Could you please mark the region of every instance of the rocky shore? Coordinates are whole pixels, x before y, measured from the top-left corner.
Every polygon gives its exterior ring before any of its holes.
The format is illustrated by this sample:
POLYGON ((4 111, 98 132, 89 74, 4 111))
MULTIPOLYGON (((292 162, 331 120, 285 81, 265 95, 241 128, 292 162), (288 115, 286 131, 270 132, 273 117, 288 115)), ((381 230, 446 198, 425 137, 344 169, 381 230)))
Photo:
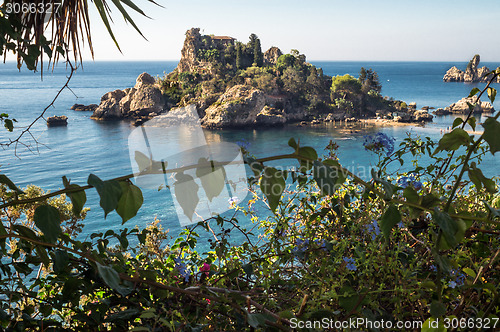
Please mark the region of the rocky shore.
POLYGON ((109 92, 102 97, 99 105, 93 112, 91 119, 98 120, 127 119, 133 121, 134 125, 139 125, 164 111, 165 104, 165 100, 154 78, 147 73, 142 73, 137 79, 134 87, 121 90, 117 90, 109 92))

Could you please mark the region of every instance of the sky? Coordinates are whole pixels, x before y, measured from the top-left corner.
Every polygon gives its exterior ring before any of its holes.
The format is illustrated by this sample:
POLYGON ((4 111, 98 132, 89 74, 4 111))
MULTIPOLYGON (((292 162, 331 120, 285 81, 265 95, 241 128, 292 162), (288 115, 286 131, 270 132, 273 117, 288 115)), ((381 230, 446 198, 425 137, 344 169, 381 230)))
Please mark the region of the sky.
MULTIPOLYGON (((91 26, 96 60, 176 60, 180 59, 185 32, 192 27, 199 27, 204 34, 228 35, 246 43, 251 33, 258 34, 264 51, 272 46, 278 46, 285 54, 294 48, 306 55, 308 60, 397 61, 467 61, 476 53, 480 54, 482 61, 500 62, 500 44, 497 39, 500 34, 500 1, 496 0, 411 0, 305 0, 251 0, 247 1, 195 0, 156 0, 163 8, 150 3, 146 0, 133 0, 150 18, 146 18, 136 13, 132 17, 148 40, 143 39, 131 26, 124 23, 123 18, 109 0, 114 20, 113 28, 123 53, 118 51, 101 22, 93 3, 89 0, 91 11, 91 26)), ((90 59, 90 53, 86 52, 83 58, 90 59)))

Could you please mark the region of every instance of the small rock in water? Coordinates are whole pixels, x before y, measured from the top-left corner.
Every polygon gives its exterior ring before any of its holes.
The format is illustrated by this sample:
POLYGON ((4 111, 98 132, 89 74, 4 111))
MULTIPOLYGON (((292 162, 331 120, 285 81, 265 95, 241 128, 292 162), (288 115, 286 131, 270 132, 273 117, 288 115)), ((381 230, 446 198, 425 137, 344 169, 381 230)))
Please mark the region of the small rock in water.
POLYGON ((66 126, 68 117, 66 116, 53 116, 48 118, 47 119, 47 125, 50 126, 66 126))

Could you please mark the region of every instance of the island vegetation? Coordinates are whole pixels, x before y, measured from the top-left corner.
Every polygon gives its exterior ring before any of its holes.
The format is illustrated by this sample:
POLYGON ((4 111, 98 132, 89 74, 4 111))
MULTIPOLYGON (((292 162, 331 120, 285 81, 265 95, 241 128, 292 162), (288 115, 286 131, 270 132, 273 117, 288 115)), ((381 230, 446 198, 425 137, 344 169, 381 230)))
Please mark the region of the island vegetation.
POLYGON ((206 125, 215 127, 236 124, 231 120, 224 122, 224 115, 249 119, 238 124, 245 126, 262 123, 257 119, 264 118, 264 124, 281 124, 306 120, 324 119, 341 120, 348 118, 376 117, 377 112, 387 115, 397 111, 407 111, 406 103, 382 97, 381 92, 382 88, 377 73, 370 69, 361 68, 358 79, 348 74, 332 77, 324 74, 322 70, 306 61, 306 56, 297 50, 292 50, 287 54, 283 54, 279 48, 273 47, 263 53, 258 35, 251 34, 247 43, 238 42, 233 38, 225 36, 200 35, 198 28, 187 31, 181 59, 176 69, 160 80, 161 89, 167 97, 168 107, 183 106, 195 103, 206 125), (257 93, 262 100, 263 108, 251 110, 253 105, 246 107, 234 107, 223 103, 244 105, 250 104, 247 97, 257 93), (251 116, 252 111, 257 113, 255 117, 251 116), (246 94, 241 91, 251 91, 246 94))
POLYGON ((137 126, 154 117, 168 112, 173 108, 195 104, 203 126, 210 128, 239 128, 277 126, 292 123, 305 124, 347 120, 352 121, 365 118, 381 118, 404 122, 423 122, 433 120, 427 110, 416 110, 415 105, 381 96, 382 86, 375 70, 361 68, 357 78, 348 74, 332 77, 325 75, 321 69, 307 62, 305 55, 296 50, 291 50, 289 54, 284 54, 275 46, 262 53, 260 39, 255 34, 251 34, 247 43, 240 42, 228 36, 201 35, 197 27, 187 31, 179 62, 176 69, 156 81, 146 73, 140 74, 134 87, 110 92, 103 96, 100 104, 93 112, 92 118, 99 120, 130 118, 137 126))

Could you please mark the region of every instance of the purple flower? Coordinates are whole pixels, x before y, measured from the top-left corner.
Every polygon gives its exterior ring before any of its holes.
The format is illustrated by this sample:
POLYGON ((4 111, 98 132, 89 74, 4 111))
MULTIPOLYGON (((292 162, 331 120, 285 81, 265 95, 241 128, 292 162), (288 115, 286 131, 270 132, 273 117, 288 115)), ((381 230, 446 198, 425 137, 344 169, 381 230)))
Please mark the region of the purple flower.
POLYGON ((394 146, 395 138, 387 135, 383 133, 378 133, 375 135, 368 135, 364 136, 364 141, 363 145, 367 151, 371 151, 378 152, 385 151, 388 157, 394 150, 394 146))
MULTIPOLYGON (((450 285, 452 282, 456 285, 460 286, 464 284, 465 279, 465 275, 457 270, 452 270, 451 273, 452 276, 455 276, 455 280, 453 281, 450 282, 450 285)), ((452 288, 454 288, 453 286, 452 288)))
POLYGON ((422 184, 419 180, 418 182, 414 173, 412 173, 407 176, 404 176, 400 177, 397 181, 398 186, 403 187, 401 188, 406 188, 409 186, 411 186, 418 191, 422 188, 422 184))
POLYGON ((184 264, 180 258, 176 258, 174 259, 175 263, 175 267, 179 272, 180 275, 184 278, 186 282, 188 282, 190 277, 190 273, 187 271, 187 267, 185 263, 184 264))
POLYGON ((343 260, 346 264, 346 268, 351 271, 356 271, 357 269, 356 265, 355 264, 355 260, 353 258, 343 257, 343 260))
POLYGON ((243 139, 241 140, 236 142, 236 143, 239 147, 245 151, 248 151, 250 147, 250 142, 245 139, 243 139))
POLYGON ((326 245, 326 241, 323 239, 319 240, 321 239, 317 239, 313 241, 318 245, 318 246, 321 250, 326 251, 327 251, 326 245))
POLYGON ((369 233, 371 233, 372 239, 373 241, 376 237, 376 236, 380 234, 380 230, 378 224, 379 223, 375 220, 373 220, 373 222, 367 226, 367 229, 369 233))
POLYGON ((449 287, 451 288, 455 288, 457 285, 458 284, 454 281, 450 281, 448 284, 449 287))

